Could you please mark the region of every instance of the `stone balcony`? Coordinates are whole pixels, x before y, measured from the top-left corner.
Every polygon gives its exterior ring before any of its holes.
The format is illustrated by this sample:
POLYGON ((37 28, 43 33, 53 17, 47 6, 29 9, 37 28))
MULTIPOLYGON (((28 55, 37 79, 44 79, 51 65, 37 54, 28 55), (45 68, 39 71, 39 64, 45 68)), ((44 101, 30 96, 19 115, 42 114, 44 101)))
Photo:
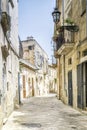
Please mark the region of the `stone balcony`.
POLYGON ((54 57, 57 58, 61 56, 61 55, 65 55, 69 53, 73 48, 74 46, 74 42, 69 40, 65 41, 66 40, 62 37, 58 37, 58 39, 56 41, 54 49, 54 57))
POLYGON ((57 55, 66 55, 67 54, 73 49, 74 43, 70 42, 72 43, 68 42, 66 42, 62 44, 57 51, 57 55))
POLYGON ((55 35, 53 36, 54 46, 54 57, 57 58, 61 55, 65 55, 69 53, 72 49, 74 45, 74 33, 79 31, 79 27, 76 25, 63 25, 65 26, 60 26, 57 31, 58 31, 58 35, 53 34, 55 35))

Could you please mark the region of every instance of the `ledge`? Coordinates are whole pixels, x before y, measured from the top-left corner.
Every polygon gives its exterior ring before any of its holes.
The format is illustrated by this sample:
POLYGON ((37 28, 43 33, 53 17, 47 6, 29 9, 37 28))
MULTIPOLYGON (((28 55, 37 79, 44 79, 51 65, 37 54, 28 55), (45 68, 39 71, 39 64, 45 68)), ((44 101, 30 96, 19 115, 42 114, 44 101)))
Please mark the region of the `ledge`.
POLYGON ((76 25, 66 25, 59 27, 64 30, 65 29, 71 32, 78 32, 79 31, 79 27, 76 25))

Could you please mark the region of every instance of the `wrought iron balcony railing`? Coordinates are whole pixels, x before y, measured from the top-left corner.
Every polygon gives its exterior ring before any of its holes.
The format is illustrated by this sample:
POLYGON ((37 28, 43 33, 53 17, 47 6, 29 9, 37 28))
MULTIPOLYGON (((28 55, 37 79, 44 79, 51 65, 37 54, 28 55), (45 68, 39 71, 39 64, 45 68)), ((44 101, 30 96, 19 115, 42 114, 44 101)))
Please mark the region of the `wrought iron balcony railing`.
POLYGON ((53 45, 54 51, 54 56, 55 58, 59 57, 59 53, 61 56, 61 54, 65 54, 70 51, 70 50, 73 46, 74 45, 74 41, 72 40, 67 39, 69 40, 64 40, 66 39, 62 36, 64 35, 61 35, 57 37, 56 42, 54 42, 54 47, 53 45))
POLYGON ((69 40, 65 40, 63 37, 59 37, 57 41, 56 42, 56 48, 53 50, 57 51, 61 46, 65 44, 69 44, 69 45, 75 42, 69 40))

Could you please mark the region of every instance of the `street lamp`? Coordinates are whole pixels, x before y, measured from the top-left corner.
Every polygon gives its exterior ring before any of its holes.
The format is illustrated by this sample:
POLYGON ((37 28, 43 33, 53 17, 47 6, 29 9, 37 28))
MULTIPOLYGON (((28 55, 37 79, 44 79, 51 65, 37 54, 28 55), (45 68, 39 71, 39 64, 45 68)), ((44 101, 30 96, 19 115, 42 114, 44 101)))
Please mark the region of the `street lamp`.
POLYGON ((54 23, 57 24, 60 20, 60 16, 61 12, 59 11, 58 10, 57 4, 57 0, 56 1, 56 7, 55 7, 53 12, 52 13, 54 23))

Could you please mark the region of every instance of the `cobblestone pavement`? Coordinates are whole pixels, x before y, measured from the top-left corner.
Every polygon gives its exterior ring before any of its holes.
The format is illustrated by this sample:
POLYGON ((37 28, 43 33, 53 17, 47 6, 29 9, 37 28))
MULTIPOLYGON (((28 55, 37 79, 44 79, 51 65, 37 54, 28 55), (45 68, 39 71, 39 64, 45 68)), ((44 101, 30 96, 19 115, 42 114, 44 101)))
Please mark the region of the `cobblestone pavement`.
POLYGON ((23 105, 18 109, 13 112, 9 118, 5 125, 4 125, 2 130, 87 130, 87 115, 85 114, 83 114, 72 108, 66 105, 65 105, 59 100, 55 97, 36 97, 38 98, 33 97, 35 98, 30 98, 24 101, 23 105))

